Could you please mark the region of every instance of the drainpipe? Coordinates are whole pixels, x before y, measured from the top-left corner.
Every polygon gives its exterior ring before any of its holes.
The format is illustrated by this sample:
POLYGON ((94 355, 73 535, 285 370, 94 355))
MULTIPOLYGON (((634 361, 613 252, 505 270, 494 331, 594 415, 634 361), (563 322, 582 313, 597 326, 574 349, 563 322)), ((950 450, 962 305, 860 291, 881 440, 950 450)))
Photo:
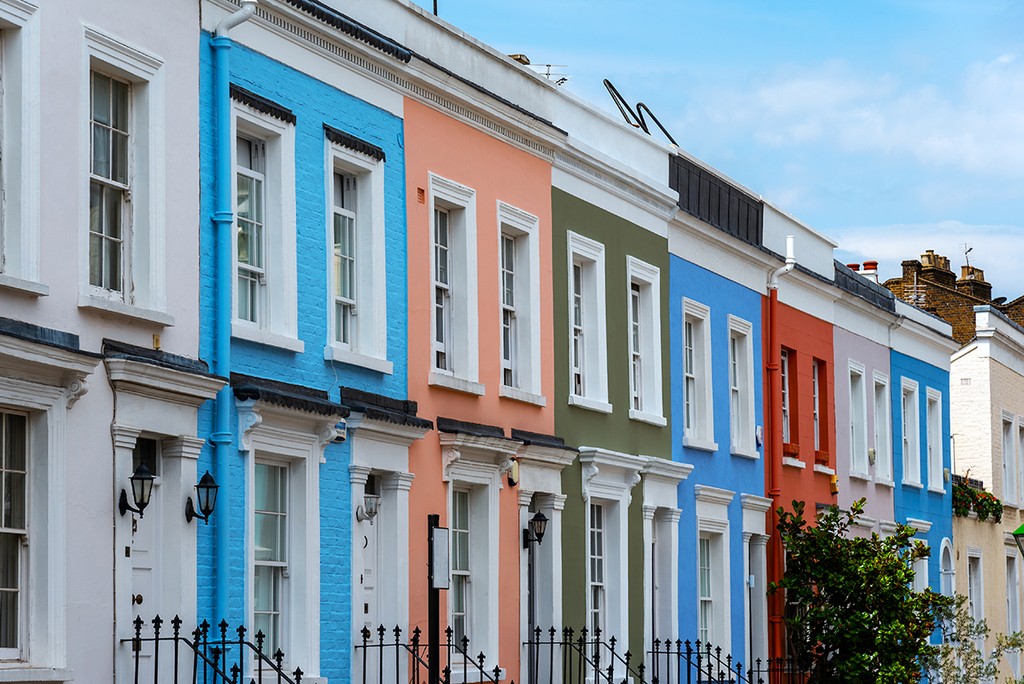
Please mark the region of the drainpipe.
MULTIPOLYGON (((781 350, 779 342, 777 309, 778 305, 778 279, 790 273, 796 265, 793 236, 789 234, 786 238, 786 264, 770 273, 767 283, 768 295, 768 361, 767 365, 769 390, 766 397, 768 430, 767 451, 768 471, 768 493, 772 501, 769 553, 769 577, 771 581, 780 581, 784 573, 784 551, 780 535, 776 532, 779 519, 777 511, 781 506, 782 457, 783 453, 781 415, 781 408, 776 398, 781 396, 781 350)), ((783 614, 784 598, 779 592, 769 596, 769 657, 783 657, 785 653, 783 614)))
MULTIPOLYGON (((223 377, 230 377, 230 347, 232 304, 232 231, 234 223, 234 204, 231 159, 230 50, 232 43, 228 35, 231 29, 248 20, 255 11, 257 0, 242 0, 241 8, 227 17, 216 27, 211 44, 213 52, 215 128, 215 147, 214 210, 212 218, 216 243, 214 335, 214 373, 223 377)), ((214 446, 216 479, 223 486, 229 482, 229 460, 234 452, 232 448, 231 411, 233 393, 229 384, 218 391, 216 399, 215 426, 211 439, 214 446)), ((216 524, 215 537, 215 619, 228 619, 229 556, 229 526, 225 517, 221 516, 216 524)))

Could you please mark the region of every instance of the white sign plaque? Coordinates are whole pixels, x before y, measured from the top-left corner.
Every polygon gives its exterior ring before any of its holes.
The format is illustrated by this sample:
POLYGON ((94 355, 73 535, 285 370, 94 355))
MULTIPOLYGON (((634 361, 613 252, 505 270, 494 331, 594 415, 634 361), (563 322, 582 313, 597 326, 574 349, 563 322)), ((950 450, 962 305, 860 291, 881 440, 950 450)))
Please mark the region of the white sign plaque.
POLYGON ((448 528, 437 527, 432 529, 431 542, 431 556, 433 573, 431 579, 431 589, 449 589, 450 579, 450 534, 448 528))

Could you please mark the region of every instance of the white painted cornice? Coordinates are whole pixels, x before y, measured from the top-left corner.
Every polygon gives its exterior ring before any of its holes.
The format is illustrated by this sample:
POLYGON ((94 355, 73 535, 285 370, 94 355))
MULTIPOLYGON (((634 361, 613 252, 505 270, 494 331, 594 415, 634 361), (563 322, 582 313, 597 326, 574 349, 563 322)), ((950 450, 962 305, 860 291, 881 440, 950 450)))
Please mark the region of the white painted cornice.
POLYGON ((706 485, 699 484, 694 486, 694 491, 695 497, 698 502, 704 502, 721 505, 727 505, 731 503, 735 496, 735 492, 706 485))
POLYGON ((408 446, 425 435, 431 429, 424 427, 398 424, 389 421, 367 418, 365 413, 353 411, 346 421, 348 429, 357 431, 356 437, 394 444, 401 446, 408 446))
POLYGON ((216 396, 217 392, 227 383, 223 378, 196 374, 123 358, 106 358, 105 363, 108 377, 117 391, 121 391, 166 399, 195 407, 216 396))

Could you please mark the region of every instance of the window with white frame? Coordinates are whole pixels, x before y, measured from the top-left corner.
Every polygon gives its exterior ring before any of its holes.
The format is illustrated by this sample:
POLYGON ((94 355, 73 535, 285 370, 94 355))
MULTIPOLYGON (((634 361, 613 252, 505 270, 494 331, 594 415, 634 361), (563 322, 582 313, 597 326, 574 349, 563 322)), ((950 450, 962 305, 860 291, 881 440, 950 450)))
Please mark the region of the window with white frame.
POLYGON ((328 239, 330 298, 328 305, 328 338, 324 359, 341 361, 388 373, 392 372, 393 364, 387 360, 387 308, 385 276, 384 154, 381 149, 325 126, 328 166, 328 239))
MULTIPOLYGON (((968 609, 970 615, 976 623, 981 621, 985 618, 984 603, 984 591, 982 571, 982 559, 980 549, 968 549, 968 575, 967 579, 968 609)), ((976 642, 980 650, 984 650, 984 639, 983 637, 976 642)))
MULTIPOLYGON (((1016 460, 1018 467, 1018 477, 1024 475, 1024 419, 1018 416, 1017 423, 1017 456, 1016 460)), ((1021 491, 1021 484, 1018 479, 1017 488, 1019 494, 1021 491)), ((1020 496, 1017 498, 1024 500, 1024 497, 1020 496)))
POLYGON ((903 484, 921 485, 919 439, 919 419, 918 386, 915 381, 904 378, 901 384, 901 426, 903 470, 903 484))
POLYGON ((0 500, 3 504, 0 514, 0 659, 18 659, 25 641, 23 632, 27 607, 24 587, 26 560, 23 550, 27 542, 28 426, 26 415, 4 411, 0 415, 0 500))
POLYGON ((927 393, 926 418, 927 422, 926 429, 927 446, 928 482, 929 489, 939 492, 944 491, 943 472, 943 458, 942 395, 936 389, 928 388, 927 393))
POLYGON ((683 340, 684 404, 683 408, 684 428, 684 446, 713 449, 713 404, 711 392, 711 365, 710 308, 689 298, 683 298, 683 340))
POLYGON ((253 623, 255 631, 263 631, 267 639, 265 643, 267 652, 273 652, 284 645, 282 639, 282 614, 284 610, 284 598, 287 592, 285 585, 288 580, 288 471, 285 466, 273 463, 257 463, 255 467, 254 502, 255 527, 253 556, 254 560, 253 623))
POLYGON ((470 555, 471 542, 470 529, 470 496, 468 490, 456 490, 452 492, 451 549, 451 627, 453 631, 453 642, 460 645, 464 637, 469 637, 468 620, 470 612, 470 580, 471 576, 470 555))
MULTIPOLYGON (((1020 590, 1017 549, 1013 547, 1006 547, 1006 627, 1007 633, 1017 632, 1020 628, 1020 604, 1019 600, 1020 590)), ((1021 666, 1019 649, 1008 653, 1008 660, 1014 677, 1020 677, 1021 666)))
POLYGON ((854 474, 866 476, 869 469, 867 438, 868 429, 867 422, 867 403, 865 370, 863 366, 851 361, 849 366, 850 416, 850 447, 851 469, 854 474))
POLYGON ((1004 413, 1002 420, 1003 494, 1004 503, 1015 505, 1017 501, 1017 487, 1018 475, 1016 453, 1014 441, 1014 424, 1012 415, 1008 416, 1004 413))
POLYGON ((453 181, 430 174, 431 205, 431 308, 431 383, 477 394, 483 394, 483 386, 478 384, 477 288, 476 249, 476 218, 475 191, 453 181))
POLYGON ((780 355, 781 401, 783 443, 792 443, 790 406, 791 398, 791 384, 790 353, 788 349, 782 348, 780 355))
POLYGON ((662 426, 668 424, 663 415, 662 398, 661 316, 660 301, 660 269, 631 256, 627 256, 627 277, 629 288, 627 294, 627 308, 629 324, 630 418, 662 426))
POLYGON ((498 202, 499 248, 498 262, 501 324, 501 368, 500 395, 542 405, 546 402, 540 395, 540 357, 539 242, 537 236, 539 218, 503 202, 498 202))
POLYGON ((592 633, 599 629, 603 631, 607 630, 606 616, 607 590, 605 581, 606 547, 605 505, 591 501, 589 509, 589 564, 589 591, 590 619, 587 624, 592 633))
POLYGON ((878 480, 888 482, 892 480, 891 429, 890 407, 891 403, 887 378, 876 373, 874 377, 873 400, 874 434, 873 447, 875 451, 875 473, 878 480))
POLYGON ((740 455, 756 456, 754 396, 752 325, 747 321, 730 315, 728 320, 729 324, 729 365, 731 453, 740 455))
POLYGON ((942 595, 947 596, 952 596, 954 591, 954 585, 955 573, 954 569, 952 544, 948 538, 943 538, 940 549, 940 590, 942 595))
POLYGON ((39 173, 40 155, 31 153, 39 144, 42 118, 39 111, 40 23, 37 4, 20 0, 0 0, 0 135, 0 231, 0 284, 18 288, 34 294, 45 294, 48 290, 39 281, 39 173))
POLYGON ((294 114, 251 93, 232 86, 234 140, 232 161, 235 174, 234 289, 234 319, 231 333, 235 337, 294 351, 302 351, 304 343, 297 339, 297 285, 295 225, 294 114))
POLYGON ((579 234, 567 232, 570 352, 569 404, 608 413, 613 409, 608 400, 605 263, 605 249, 603 244, 579 234))
POLYGON ((823 419, 825 391, 823 386, 826 378, 825 363, 818 359, 812 359, 812 402, 814 450, 818 451, 827 447, 824 440, 824 428, 825 424, 823 419))
POLYGON ((698 637, 702 644, 708 644, 714 632, 714 598, 712 588, 712 581, 714 569, 712 564, 711 539, 708 535, 701 535, 698 540, 698 598, 699 602, 698 617, 698 637))
POLYGON ((236 311, 239 319, 261 326, 265 324, 267 316, 267 280, 265 230, 265 176, 266 146, 263 141, 240 136, 236 139, 236 196, 237 298, 236 311))
POLYGON ((86 124, 87 152, 85 156, 87 236, 81 305, 147 318, 163 325, 174 323, 164 311, 165 301, 163 151, 164 137, 162 60, 86 27, 85 44, 88 56, 86 124))

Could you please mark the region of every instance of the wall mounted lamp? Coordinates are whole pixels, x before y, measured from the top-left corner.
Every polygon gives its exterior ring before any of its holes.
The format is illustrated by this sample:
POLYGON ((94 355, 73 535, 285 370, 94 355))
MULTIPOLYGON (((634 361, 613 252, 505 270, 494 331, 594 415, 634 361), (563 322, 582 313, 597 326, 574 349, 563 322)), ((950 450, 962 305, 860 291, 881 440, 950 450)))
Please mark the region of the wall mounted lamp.
POLYGON ((375 518, 379 511, 379 505, 380 499, 379 495, 373 494, 365 494, 362 505, 357 506, 356 513, 356 517, 358 522, 371 521, 375 518))
POLYGON ((1012 535, 1023 556, 1024 554, 1024 524, 1015 529, 1012 535))
POLYGON ((532 542, 536 542, 538 545, 542 543, 543 537, 545 536, 548 519, 541 511, 537 511, 534 515, 528 522, 528 527, 523 530, 523 548, 529 548, 532 542))
POLYGON ((144 462, 140 464, 130 478, 132 494, 135 506, 129 505, 126 490, 122 488, 119 499, 118 508, 121 516, 125 515, 128 510, 138 513, 139 517, 143 517, 143 512, 150 502, 154 477, 144 462))
POLYGON ((207 470, 195 487, 196 489, 199 512, 196 511, 191 496, 187 499, 185 507, 185 516, 186 522, 191 522, 193 518, 202 519, 207 525, 215 507, 219 486, 207 470))

